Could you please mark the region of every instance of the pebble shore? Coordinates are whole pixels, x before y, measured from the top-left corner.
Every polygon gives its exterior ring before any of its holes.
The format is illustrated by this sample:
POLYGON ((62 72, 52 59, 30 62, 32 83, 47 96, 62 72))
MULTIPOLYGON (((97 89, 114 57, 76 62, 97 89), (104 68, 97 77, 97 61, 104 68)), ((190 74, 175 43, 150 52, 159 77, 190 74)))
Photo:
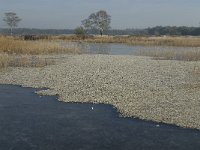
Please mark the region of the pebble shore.
POLYGON ((38 88, 43 87, 49 88, 48 90, 40 91, 39 94, 48 95, 58 95, 59 101, 72 102, 86 102, 112 104, 120 112, 122 116, 129 117, 136 117, 141 119, 150 120, 178 125, 179 126, 200 129, 200 87, 198 75, 195 72, 196 67, 200 66, 200 62, 190 62, 166 60, 154 60, 148 57, 132 56, 92 55, 86 55, 66 55, 54 65, 47 66, 42 68, 10 68, 6 71, 0 73, 0 84, 10 84, 21 85, 27 87, 34 87, 38 88))

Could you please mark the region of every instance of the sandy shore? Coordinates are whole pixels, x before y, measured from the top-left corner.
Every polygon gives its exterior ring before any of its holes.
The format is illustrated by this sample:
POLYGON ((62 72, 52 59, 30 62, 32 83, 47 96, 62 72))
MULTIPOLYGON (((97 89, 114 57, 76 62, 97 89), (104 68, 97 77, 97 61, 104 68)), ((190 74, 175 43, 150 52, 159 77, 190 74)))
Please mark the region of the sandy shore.
POLYGON ((46 87, 50 90, 42 91, 39 94, 58 95, 60 100, 67 102, 83 102, 106 103, 111 104, 116 107, 123 116, 133 117, 167 123, 174 124, 184 127, 188 127, 200 129, 200 88, 198 76, 195 72, 196 67, 200 66, 200 62, 191 62, 162 60, 153 60, 147 57, 127 56, 92 55, 77 55, 73 56, 67 56, 55 65, 47 66, 43 68, 9 68, 8 71, 0 73, 0 84, 14 84, 32 87, 46 87))

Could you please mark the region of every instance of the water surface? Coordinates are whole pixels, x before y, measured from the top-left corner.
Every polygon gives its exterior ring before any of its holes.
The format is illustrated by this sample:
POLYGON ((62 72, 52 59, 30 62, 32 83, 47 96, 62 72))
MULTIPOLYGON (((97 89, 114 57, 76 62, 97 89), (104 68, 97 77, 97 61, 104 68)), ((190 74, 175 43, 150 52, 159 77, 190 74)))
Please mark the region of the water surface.
POLYGON ((120 118, 119 115, 111 105, 95 104, 66 103, 58 101, 55 96, 40 96, 34 93, 37 89, 27 88, 23 88, 18 86, 8 85, 0 85, 0 150, 67 150, 65 149, 74 150, 135 150, 200 150, 200 131, 193 129, 185 129, 171 125, 164 124, 147 121, 143 121, 138 119, 124 118, 120 118))
POLYGON ((77 43, 80 48, 84 53, 93 54, 102 54, 119 55, 132 55, 133 53, 141 48, 141 46, 132 46, 124 44, 112 43, 77 43))

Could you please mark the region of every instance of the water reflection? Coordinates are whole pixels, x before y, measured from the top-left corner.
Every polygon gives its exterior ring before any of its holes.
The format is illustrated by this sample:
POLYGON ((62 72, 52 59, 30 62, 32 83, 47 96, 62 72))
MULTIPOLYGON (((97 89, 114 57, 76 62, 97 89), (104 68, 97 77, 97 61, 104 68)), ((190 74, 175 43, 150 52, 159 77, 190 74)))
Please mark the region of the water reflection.
MULTIPOLYGON (((77 42, 63 42, 62 41, 61 46, 65 46, 69 47, 69 45, 74 48, 75 47, 81 50, 83 52, 81 53, 90 54, 100 54, 119 55, 138 55, 141 53, 149 52, 154 51, 159 52, 159 51, 178 52, 180 53, 190 51, 199 51, 200 49, 200 47, 183 47, 157 46, 139 46, 123 44, 115 43, 95 43, 77 42)), ((178 55, 177 57, 179 57, 178 55)))
POLYGON ((111 49, 112 45, 110 44, 106 44, 100 43, 96 44, 98 43, 83 43, 79 42, 78 44, 77 42, 78 47, 84 52, 82 53, 93 54, 111 54, 111 49))
POLYGON ((110 43, 84 43, 78 42, 80 43, 76 43, 78 47, 82 50, 83 53, 90 54, 102 54, 119 55, 130 55, 135 54, 133 53, 141 48, 141 46, 132 46, 124 44, 110 43))

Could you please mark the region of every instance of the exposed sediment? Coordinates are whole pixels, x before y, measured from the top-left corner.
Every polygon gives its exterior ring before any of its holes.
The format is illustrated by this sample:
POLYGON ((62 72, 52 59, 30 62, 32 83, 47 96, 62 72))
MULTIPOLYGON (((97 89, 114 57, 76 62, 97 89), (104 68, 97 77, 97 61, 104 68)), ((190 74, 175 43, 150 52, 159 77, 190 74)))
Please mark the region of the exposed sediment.
POLYGON ((49 90, 39 92, 40 94, 59 95, 59 100, 67 102, 82 102, 105 103, 111 104, 116 107, 123 116, 133 117, 167 123, 174 124, 184 127, 188 127, 200 129, 200 86, 198 77, 195 73, 195 67, 200 66, 200 62, 190 62, 166 60, 153 60, 149 57, 127 56, 94 55, 81 55, 67 56, 55 65, 47 66, 43 68, 10 68, 8 72, 0 73, 0 84, 14 84, 32 87, 47 87, 49 90))

